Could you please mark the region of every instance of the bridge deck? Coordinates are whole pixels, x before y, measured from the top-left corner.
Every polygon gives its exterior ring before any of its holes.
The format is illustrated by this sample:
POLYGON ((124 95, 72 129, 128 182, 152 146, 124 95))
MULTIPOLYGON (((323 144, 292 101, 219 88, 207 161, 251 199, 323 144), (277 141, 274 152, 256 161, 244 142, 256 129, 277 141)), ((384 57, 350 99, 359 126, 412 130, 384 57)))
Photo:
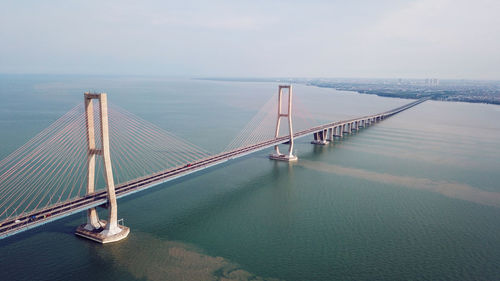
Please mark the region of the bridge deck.
MULTIPOLYGON (((238 158, 254 152, 289 141, 289 136, 283 136, 278 138, 272 139, 252 145, 214 155, 187 165, 163 171, 120 184, 116 186, 116 191, 117 199, 152 187, 171 180, 214 166, 232 159, 238 158)), ((0 222, 0 239, 10 236, 15 234, 41 225, 99 205, 106 204, 107 200, 106 189, 98 192, 52 206, 0 222)), ((382 113, 329 123, 294 133, 294 138, 299 138, 330 128, 354 122, 380 117, 385 118, 417 105, 429 99, 430 98, 424 98, 382 113)))

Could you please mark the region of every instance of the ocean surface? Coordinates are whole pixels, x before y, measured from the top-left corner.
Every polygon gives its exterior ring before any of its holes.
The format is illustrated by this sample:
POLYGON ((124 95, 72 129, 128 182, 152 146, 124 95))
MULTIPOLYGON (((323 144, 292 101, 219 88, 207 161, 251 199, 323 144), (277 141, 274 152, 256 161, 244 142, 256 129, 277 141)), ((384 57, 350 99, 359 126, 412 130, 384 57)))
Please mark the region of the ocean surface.
MULTIPOLYGON (((299 161, 291 164, 272 161, 267 158, 270 148, 119 200, 118 214, 132 230, 129 237, 121 242, 104 246, 76 237, 73 230, 85 220, 84 213, 80 213, 0 241, 0 280, 496 280, 500 279, 500 106, 491 105, 429 101, 325 146, 310 145, 311 137, 297 140, 296 151, 299 161)), ((277 94, 278 83, 229 82, 153 77, 14 75, 0 75, 0 160, 5 157, 83 100, 83 91, 107 92, 109 102, 214 153, 222 151, 268 100, 277 94)), ((294 84, 295 99, 318 122, 340 120, 389 110, 410 101, 294 84)))

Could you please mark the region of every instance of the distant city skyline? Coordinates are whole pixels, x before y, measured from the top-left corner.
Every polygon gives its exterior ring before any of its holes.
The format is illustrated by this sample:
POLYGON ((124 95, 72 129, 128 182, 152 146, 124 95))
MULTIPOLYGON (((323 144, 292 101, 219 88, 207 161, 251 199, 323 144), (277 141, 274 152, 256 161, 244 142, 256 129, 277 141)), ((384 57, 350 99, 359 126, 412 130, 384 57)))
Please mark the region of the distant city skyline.
POLYGON ((201 77, 324 77, 464 79, 500 80, 500 17, 496 16, 500 8, 500 2, 491 0, 466 1, 436 0, 383 0, 379 1, 291 1, 286 3, 275 1, 139 1, 3 1, 0 5, 0 73, 155 75, 201 77))

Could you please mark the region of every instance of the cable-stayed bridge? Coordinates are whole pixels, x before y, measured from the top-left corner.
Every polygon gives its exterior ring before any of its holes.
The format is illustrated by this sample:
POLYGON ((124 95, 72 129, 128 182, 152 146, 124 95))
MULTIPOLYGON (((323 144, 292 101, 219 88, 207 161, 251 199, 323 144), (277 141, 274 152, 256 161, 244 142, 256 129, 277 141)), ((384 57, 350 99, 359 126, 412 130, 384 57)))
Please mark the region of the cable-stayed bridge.
POLYGON ((293 154, 294 139, 313 135, 312 145, 324 145, 338 137, 380 121, 423 102, 429 98, 417 100, 385 112, 346 120, 315 124, 306 110, 292 100, 292 86, 279 86, 278 97, 270 99, 232 142, 221 152, 213 154, 170 133, 120 108, 108 106, 106 94, 84 93, 84 104, 75 107, 24 145, 0 162, 0 239, 87 209, 87 223, 77 228, 76 234, 103 243, 117 241, 126 237, 130 228, 119 224, 117 213, 117 199, 154 186, 263 149, 275 147, 269 159, 285 161, 297 161, 297 155, 293 154), (95 207, 105 205, 110 213, 107 221, 99 219, 95 207), (284 154, 279 151, 278 144, 289 143, 288 152, 284 154), (287 122, 286 127, 280 123, 284 118, 287 122))

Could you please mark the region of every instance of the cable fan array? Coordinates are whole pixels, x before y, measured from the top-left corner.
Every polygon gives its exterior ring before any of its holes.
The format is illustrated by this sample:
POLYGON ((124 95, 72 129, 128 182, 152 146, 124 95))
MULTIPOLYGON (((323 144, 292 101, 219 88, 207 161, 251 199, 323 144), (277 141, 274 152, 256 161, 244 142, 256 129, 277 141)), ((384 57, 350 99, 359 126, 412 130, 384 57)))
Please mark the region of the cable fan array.
MULTIPOLYGON (((83 106, 81 103, 60 118, 28 142, 0 162, 0 221, 81 197, 86 194, 87 178, 87 163, 88 151, 86 119, 83 106)), ((210 153, 118 107, 110 107, 109 114, 110 148, 115 184, 119 184, 133 179, 187 164, 208 157, 210 153)), ((97 155, 96 168, 96 191, 105 188, 103 173, 103 160, 97 155)), ((101 148, 99 109, 94 105, 94 123, 96 148, 101 148)))
MULTIPOLYGON (((277 98, 274 94, 260 109, 249 122, 223 151, 230 151, 255 144, 274 139, 275 138, 278 107, 278 102, 277 98)), ((292 113, 293 131, 296 132, 307 129, 319 124, 318 122, 314 120, 309 112, 300 101, 297 96, 293 96, 294 102, 292 109, 292 113)), ((289 136, 288 124, 286 119, 282 118, 280 127, 279 136, 289 136)), ((286 112, 287 104, 287 100, 282 100, 282 107, 286 112)))
POLYGON ((53 204, 79 196, 85 192, 85 181, 87 149, 86 136, 86 123, 82 105, 78 105, 32 139, 0 162, 0 220, 4 219, 37 209, 41 209, 53 204))
POLYGON ((154 173, 195 162, 211 155, 211 153, 156 126, 118 107, 111 106, 109 111, 110 131, 110 146, 115 179, 119 183, 123 182, 154 173))

